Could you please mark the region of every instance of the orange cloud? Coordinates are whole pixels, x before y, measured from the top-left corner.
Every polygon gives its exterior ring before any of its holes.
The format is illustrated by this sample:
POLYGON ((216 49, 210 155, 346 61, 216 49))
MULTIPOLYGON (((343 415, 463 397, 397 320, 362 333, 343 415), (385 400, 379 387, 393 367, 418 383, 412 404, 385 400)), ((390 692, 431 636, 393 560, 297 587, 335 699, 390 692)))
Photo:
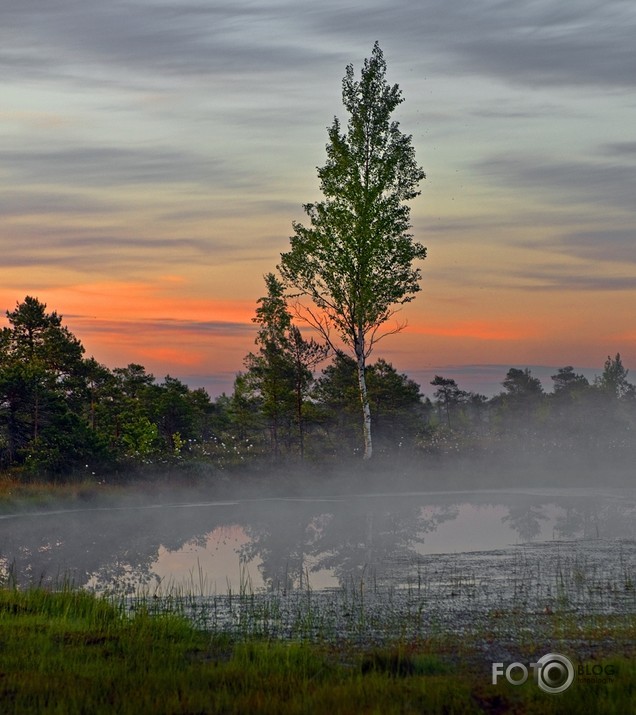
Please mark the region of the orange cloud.
POLYGON ((538 336, 539 331, 525 322, 521 326, 518 322, 498 321, 483 321, 467 320, 465 321, 451 321, 447 323, 434 325, 409 325, 406 330, 411 333, 434 336, 464 338, 488 341, 514 341, 532 339, 538 336))
POLYGON ((11 123, 21 128, 26 124, 39 129, 57 128, 78 125, 78 120, 72 118, 67 116, 50 112, 34 111, 6 111, 0 111, 0 123, 11 123))
POLYGON ((614 340, 621 341, 632 342, 636 342, 636 331, 632 330, 630 331, 626 331, 612 336, 614 340))
POLYGON ((145 358, 154 364, 158 363, 180 367, 191 367, 200 366, 203 362, 203 356, 185 349, 165 347, 153 347, 149 348, 143 348, 138 350, 138 354, 145 358))
MULTIPOLYGON (((184 280, 177 276, 165 276, 157 282, 151 283, 115 281, 76 285, 29 292, 47 304, 48 310, 54 310, 64 316, 79 316, 112 321, 165 319, 170 320, 208 320, 250 323, 255 311, 256 301, 247 301, 204 299, 189 295, 184 280)), ((9 298, 5 289, 0 297, 11 308, 25 297, 13 294, 9 298)))
MULTIPOLYGON (((174 373, 177 368, 204 368, 208 370, 240 370, 244 356, 253 348, 253 319, 256 302, 207 299, 189 295, 187 282, 179 276, 164 276, 154 282, 105 282, 70 286, 29 292, 47 305, 47 309, 63 316, 63 322, 83 343, 87 354, 112 367, 137 362, 158 374, 174 373)), ((26 296, 9 296, 6 290, 0 290, 0 298, 10 310, 26 296)))

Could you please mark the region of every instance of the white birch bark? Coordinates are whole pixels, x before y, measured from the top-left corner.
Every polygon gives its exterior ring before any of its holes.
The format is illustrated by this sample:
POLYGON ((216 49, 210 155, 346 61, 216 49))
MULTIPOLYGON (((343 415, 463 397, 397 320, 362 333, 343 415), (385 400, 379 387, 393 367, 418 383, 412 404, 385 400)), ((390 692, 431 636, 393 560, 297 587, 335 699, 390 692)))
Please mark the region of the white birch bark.
POLYGON ((358 378, 363 417, 364 455, 362 455, 366 461, 372 457, 372 445, 371 416, 366 383, 365 370, 364 337, 357 341, 355 349, 357 358, 358 378))

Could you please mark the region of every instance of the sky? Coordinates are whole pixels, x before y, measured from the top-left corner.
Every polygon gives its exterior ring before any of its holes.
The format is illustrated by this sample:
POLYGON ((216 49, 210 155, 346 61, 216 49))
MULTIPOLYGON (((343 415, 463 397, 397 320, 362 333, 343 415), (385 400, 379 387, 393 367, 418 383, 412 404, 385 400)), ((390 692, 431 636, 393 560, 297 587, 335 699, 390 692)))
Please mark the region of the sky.
POLYGON ((399 84, 405 98, 396 115, 427 175, 412 206, 413 235, 429 250, 422 267, 421 293, 398 314, 407 327, 379 342, 371 359, 382 357, 420 383, 428 395, 433 374, 455 378, 461 388, 496 394, 509 367, 530 368, 548 387, 557 367, 572 365, 590 377, 601 372, 606 356, 620 352, 625 366, 636 370, 636 25, 636 5, 631 1, 479 0, 463 3, 441 0, 311 0, 111 0, 0 0, 0 311, 11 310, 29 294, 56 310, 92 356, 111 368, 139 362, 161 380, 167 373, 215 395, 229 390, 246 354, 254 348, 256 300, 266 292, 263 279, 289 247, 293 221, 303 221, 302 204, 322 199, 315 168, 324 163, 327 128, 336 116, 346 122, 340 86, 348 63, 358 71, 377 40, 384 53, 388 82, 399 84))

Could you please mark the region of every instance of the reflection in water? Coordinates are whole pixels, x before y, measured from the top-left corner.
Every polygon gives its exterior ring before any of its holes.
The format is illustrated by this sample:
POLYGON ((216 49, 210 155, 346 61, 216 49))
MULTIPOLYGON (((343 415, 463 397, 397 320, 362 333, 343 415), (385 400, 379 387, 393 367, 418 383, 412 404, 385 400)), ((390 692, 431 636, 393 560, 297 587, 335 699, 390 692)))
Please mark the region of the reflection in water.
POLYGON ((610 539, 633 538, 636 527, 636 505, 632 499, 619 499, 600 501, 593 501, 580 498, 573 501, 564 507, 564 513, 557 521, 555 528, 563 538, 597 538, 610 539))
POLYGON ((508 548, 511 544, 533 540, 584 539, 636 539, 636 503, 632 495, 608 492, 602 496, 577 492, 527 494, 496 492, 347 496, 329 499, 260 499, 221 503, 181 504, 145 507, 91 509, 0 517, 0 568, 21 584, 54 584, 67 579, 76 585, 123 592, 157 588, 190 572, 190 590, 207 588, 219 593, 238 589, 249 573, 249 587, 283 591, 360 583, 362 579, 381 580, 389 573, 394 577, 401 564, 412 565, 421 555, 508 548))
POLYGON ((541 522, 548 520, 548 516, 543 512, 545 505, 523 505, 509 507, 508 514, 502 518, 502 522, 510 524, 512 528, 516 530, 523 540, 531 540, 536 538, 541 532, 541 522))
POLYGON ((456 506, 437 507, 433 515, 424 517, 421 505, 404 502, 399 509, 392 508, 390 504, 374 504, 375 509, 358 501, 352 508, 339 510, 331 515, 322 532, 316 548, 317 566, 331 571, 340 584, 357 583, 366 575, 375 578, 381 577, 383 570, 388 564, 411 561, 417 546, 425 543, 425 532, 434 531, 438 523, 456 518, 458 512, 456 506))

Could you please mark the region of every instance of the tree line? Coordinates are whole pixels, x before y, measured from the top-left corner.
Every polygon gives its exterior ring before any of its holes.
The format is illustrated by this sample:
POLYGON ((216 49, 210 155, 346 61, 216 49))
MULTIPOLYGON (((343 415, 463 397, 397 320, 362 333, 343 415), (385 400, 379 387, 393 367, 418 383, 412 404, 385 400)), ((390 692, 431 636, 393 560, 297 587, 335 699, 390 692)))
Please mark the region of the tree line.
MULTIPOLYGON (((139 472, 181 469, 208 471, 295 461, 326 461, 364 454, 364 426, 361 420, 357 362, 353 357, 304 336, 293 321, 279 280, 271 273, 265 277, 267 292, 258 302, 254 319, 257 327, 255 350, 245 357, 243 370, 236 375, 232 392, 212 399, 204 389, 192 389, 170 374, 159 381, 139 363, 111 369, 86 356, 81 342, 46 305, 30 295, 6 314, 8 325, 0 333, 0 468, 26 478, 38 477, 55 480, 72 477, 123 478, 139 472)), ((529 369, 510 368, 503 379, 501 392, 492 398, 461 389, 453 379, 437 376, 431 381, 430 396, 423 396, 419 385, 382 358, 365 367, 368 397, 372 410, 376 453, 391 455, 402 454, 414 459, 442 456, 513 455, 542 454, 557 462, 578 453, 583 462, 633 456, 636 419, 636 390, 619 355, 607 358, 601 375, 591 382, 567 365, 553 374, 553 391, 547 392, 529 369)))

